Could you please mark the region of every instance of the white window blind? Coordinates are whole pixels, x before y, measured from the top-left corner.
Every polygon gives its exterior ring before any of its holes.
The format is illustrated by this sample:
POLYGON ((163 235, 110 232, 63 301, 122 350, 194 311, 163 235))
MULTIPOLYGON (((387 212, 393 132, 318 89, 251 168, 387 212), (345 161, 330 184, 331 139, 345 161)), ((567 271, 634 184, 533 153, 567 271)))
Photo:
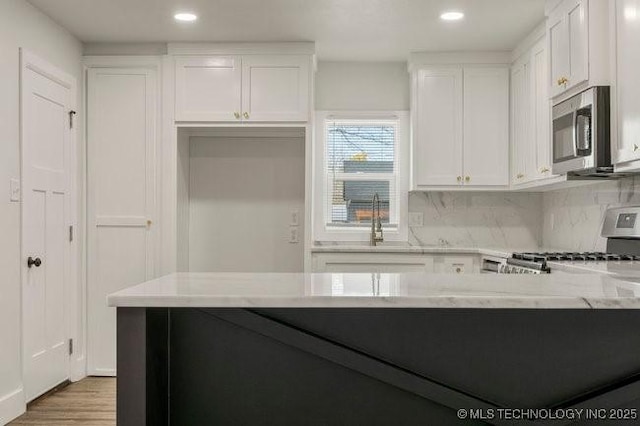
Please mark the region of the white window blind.
POLYGON ((327 186, 326 201, 326 227, 370 227, 372 216, 372 200, 376 192, 380 199, 380 213, 382 222, 392 227, 397 226, 398 221, 397 176, 397 148, 398 126, 397 119, 385 119, 381 120, 371 119, 326 119, 325 125, 327 186))

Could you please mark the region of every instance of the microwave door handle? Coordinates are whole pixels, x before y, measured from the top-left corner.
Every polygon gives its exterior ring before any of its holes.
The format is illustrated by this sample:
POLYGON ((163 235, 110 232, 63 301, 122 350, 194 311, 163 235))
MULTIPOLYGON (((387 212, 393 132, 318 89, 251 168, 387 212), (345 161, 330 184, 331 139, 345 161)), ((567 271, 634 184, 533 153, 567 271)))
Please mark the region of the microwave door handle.
POLYGON ((573 157, 576 158, 578 153, 578 111, 576 110, 574 111, 573 112, 573 157))

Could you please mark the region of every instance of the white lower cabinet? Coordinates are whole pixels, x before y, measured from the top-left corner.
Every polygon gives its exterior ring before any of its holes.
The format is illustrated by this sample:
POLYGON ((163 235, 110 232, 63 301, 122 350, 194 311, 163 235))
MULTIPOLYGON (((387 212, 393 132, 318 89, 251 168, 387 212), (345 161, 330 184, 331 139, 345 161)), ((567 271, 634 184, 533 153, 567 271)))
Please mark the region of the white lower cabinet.
POLYGON ((459 274, 468 273, 476 273, 480 271, 480 258, 475 255, 440 255, 405 253, 361 253, 312 253, 313 272, 324 273, 394 273, 413 272, 459 274))
POLYGON ((313 272, 320 272, 349 273, 391 273, 414 272, 424 272, 429 273, 434 271, 433 263, 433 259, 419 254, 398 254, 376 253, 317 253, 313 255, 313 272))
POLYGON ((412 159, 413 163, 413 189, 420 190, 443 188, 450 189, 507 187, 509 183, 509 72, 507 66, 479 66, 421 66, 413 71, 412 113, 413 117, 412 159))

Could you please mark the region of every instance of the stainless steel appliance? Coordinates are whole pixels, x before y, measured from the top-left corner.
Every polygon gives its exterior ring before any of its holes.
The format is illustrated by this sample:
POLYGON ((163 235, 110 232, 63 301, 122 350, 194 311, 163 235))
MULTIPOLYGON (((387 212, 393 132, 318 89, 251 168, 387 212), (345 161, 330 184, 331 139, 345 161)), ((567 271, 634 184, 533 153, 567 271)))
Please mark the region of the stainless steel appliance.
POLYGON ((573 266, 580 265, 582 269, 604 270, 600 266, 615 265, 624 265, 640 271, 640 207, 611 208, 606 212, 601 231, 601 236, 607 238, 606 252, 536 252, 514 253, 511 258, 503 260, 497 268, 497 273, 549 273, 556 267, 569 264, 573 266))
POLYGON ((597 86, 586 90, 554 106, 552 110, 552 130, 553 174, 566 174, 576 177, 607 177, 613 173, 613 167, 611 163, 610 134, 610 91, 608 86, 597 86))

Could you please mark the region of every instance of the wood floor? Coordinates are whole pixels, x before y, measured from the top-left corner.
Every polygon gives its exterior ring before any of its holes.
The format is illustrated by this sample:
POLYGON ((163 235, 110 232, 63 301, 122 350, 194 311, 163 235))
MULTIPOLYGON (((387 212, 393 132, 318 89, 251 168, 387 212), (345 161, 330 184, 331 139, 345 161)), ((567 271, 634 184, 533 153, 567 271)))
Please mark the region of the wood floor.
POLYGON ((73 383, 58 391, 37 400, 30 404, 25 414, 8 425, 29 425, 50 426, 73 425, 102 426, 114 426, 116 422, 116 378, 88 377, 78 382, 73 383))

